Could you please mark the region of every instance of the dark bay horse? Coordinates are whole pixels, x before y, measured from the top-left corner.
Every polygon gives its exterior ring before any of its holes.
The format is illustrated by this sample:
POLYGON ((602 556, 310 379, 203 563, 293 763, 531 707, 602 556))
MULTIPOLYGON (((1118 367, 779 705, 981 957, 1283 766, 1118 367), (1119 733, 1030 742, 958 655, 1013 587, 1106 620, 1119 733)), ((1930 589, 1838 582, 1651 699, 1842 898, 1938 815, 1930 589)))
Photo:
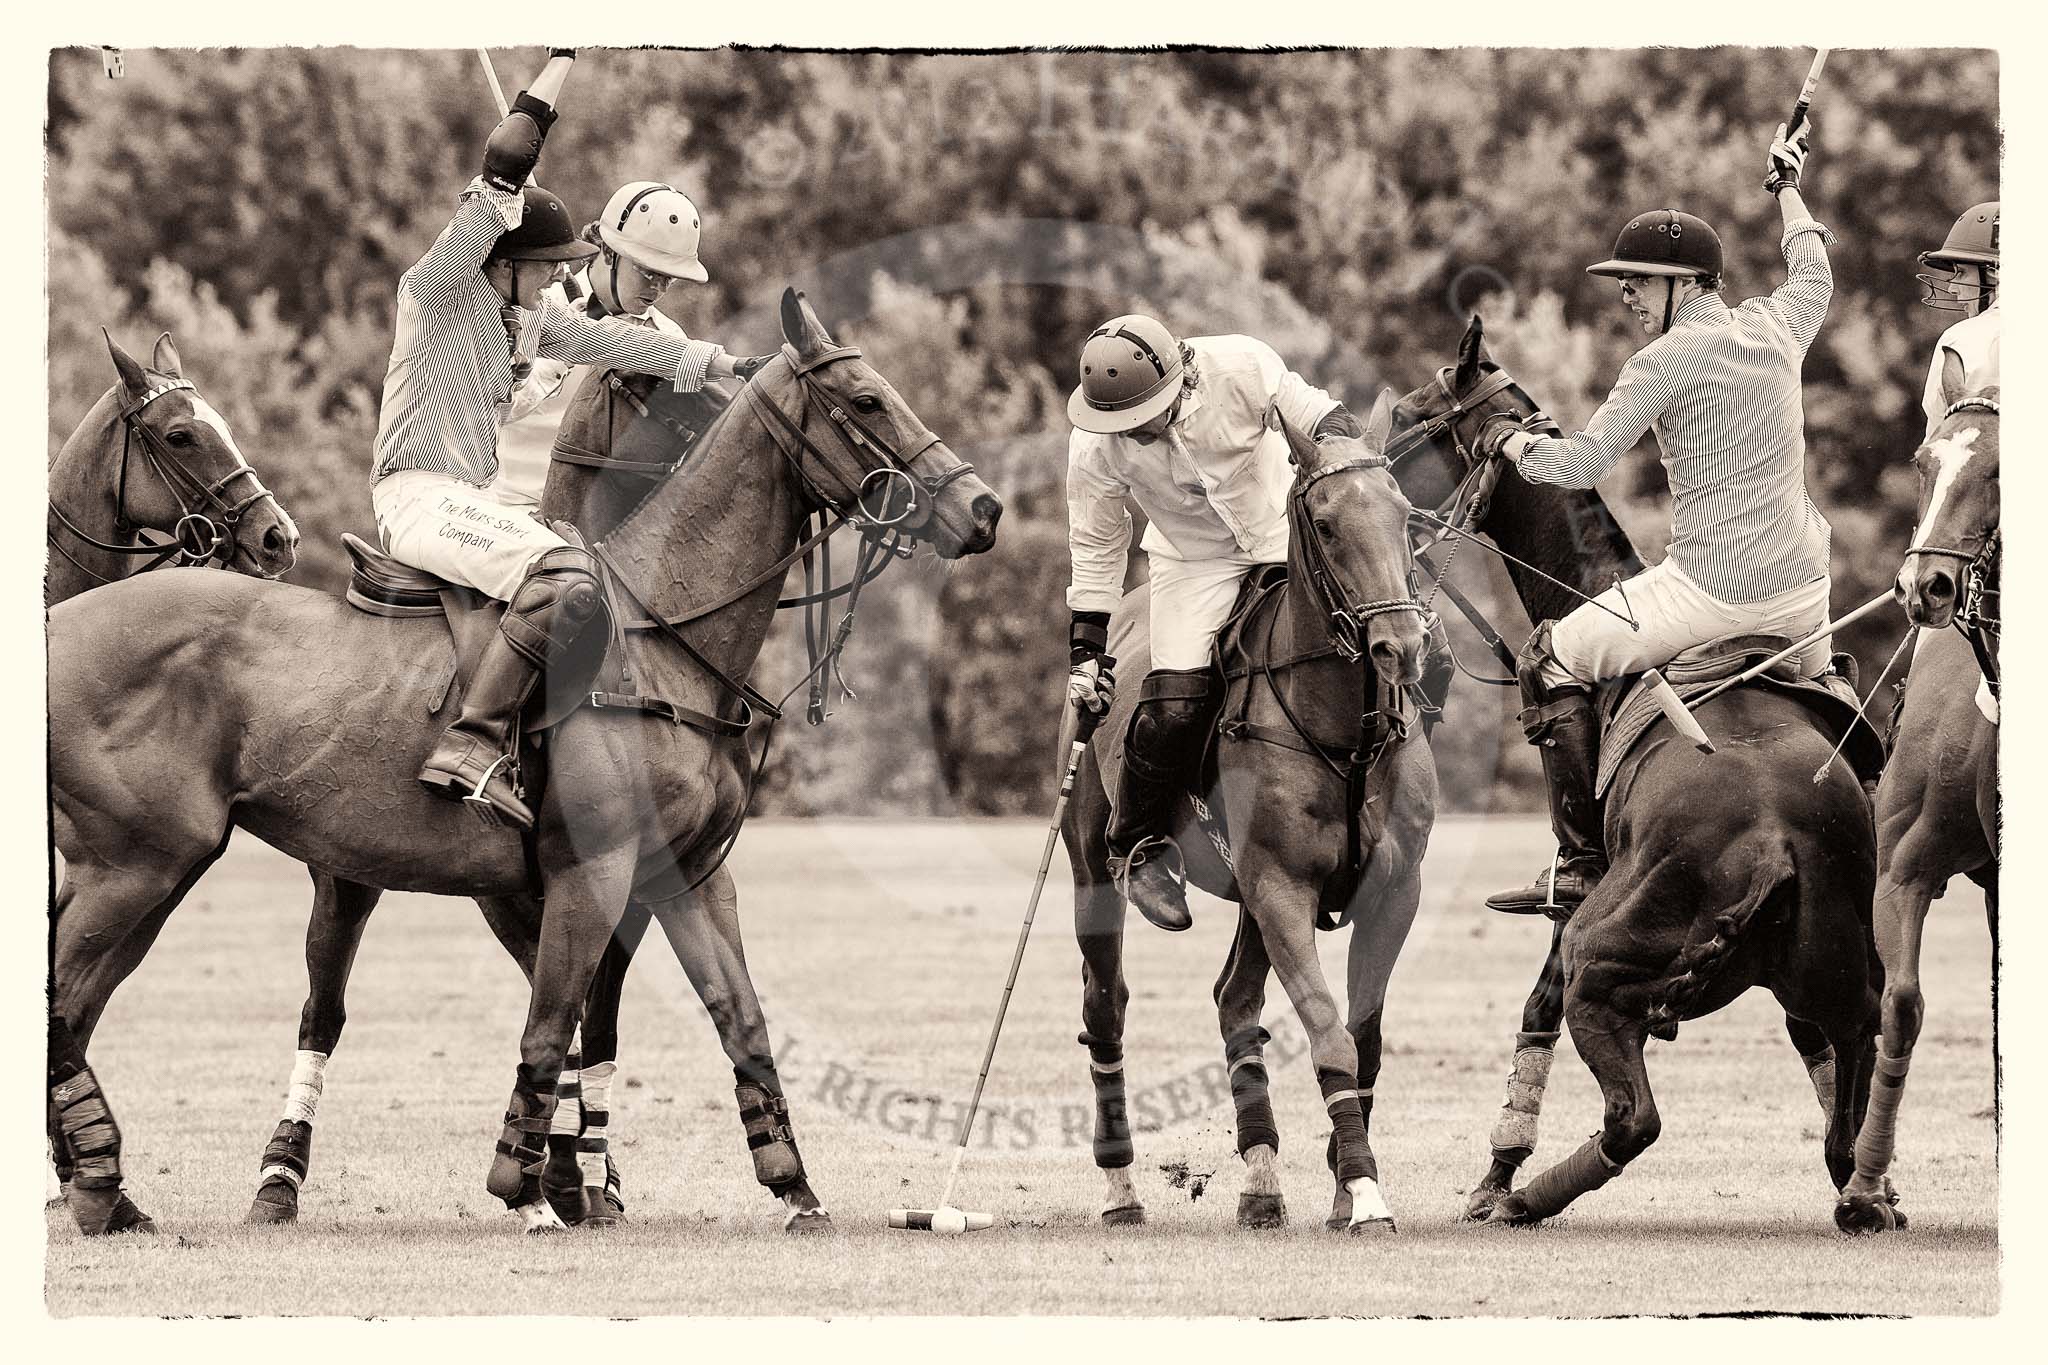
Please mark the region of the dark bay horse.
POLYGON ((1895 587, 1920 633, 1895 722, 1891 753, 1877 793, 1878 874, 1874 916, 1876 940, 1884 971, 1880 1049, 1870 1103, 1856 1143, 1856 1172, 1836 1205, 1836 1222, 1844 1231, 1870 1233, 1903 1227, 1888 1177, 1903 1086, 1925 1013, 1919 973, 1924 919, 1953 876, 1965 875, 1982 887, 1994 941, 1999 903, 1998 676, 2000 551, 1999 388, 1965 392, 1961 363, 1949 352, 1943 378, 1944 416, 1914 454, 1921 484, 1915 534, 1895 587))
MULTIPOLYGON (((120 1188, 119 1135, 84 1054, 107 1000, 238 826, 325 874, 365 886, 540 903, 529 1009, 512 1096, 486 1187, 538 1227, 550 1223, 540 1181, 560 1073, 595 973, 630 899, 638 899, 690 953, 715 953, 738 941, 731 879, 717 872, 750 790, 746 674, 763 643, 801 520, 818 507, 853 514, 864 495, 916 492, 902 527, 949 558, 990 548, 1000 505, 852 348, 837 346, 794 290, 781 306, 786 347, 701 442, 688 477, 662 481, 596 551, 608 566, 621 627, 632 688, 694 721, 676 724, 640 710, 574 710, 548 738, 550 776, 536 825, 537 896, 517 833, 480 829, 468 812, 424 793, 412 777, 439 727, 428 711, 446 665, 446 626, 369 617, 326 595, 230 575, 137 579, 57 608, 50 619, 50 764, 56 835, 66 872, 54 912, 50 1092, 53 1134, 79 1161, 69 1200, 84 1231, 117 1231, 141 1219, 120 1188)), ((767 1096, 763 1126, 783 1131, 780 1088, 767 1096)))
MULTIPOLYGON (((1337 438, 1318 446, 1286 427, 1297 473, 1290 501, 1290 557, 1286 587, 1253 623, 1262 665, 1230 685, 1213 792, 1229 821, 1228 866, 1199 832, 1182 834, 1190 880, 1240 904, 1236 938, 1215 990, 1247 1176, 1238 1216, 1245 1226, 1275 1226, 1285 1219, 1276 1166, 1278 1135, 1268 1092, 1261 1018, 1269 973, 1276 971, 1301 1020, 1333 1127, 1327 1158, 1337 1186, 1328 1226, 1360 1232, 1392 1230, 1367 1132, 1380 1053, 1380 1018, 1388 981, 1420 902, 1420 864, 1433 823, 1438 779, 1428 747, 1383 713, 1421 676, 1425 617, 1411 595, 1406 502, 1385 470, 1391 404, 1383 394, 1360 440, 1337 438), (1315 941, 1319 910, 1351 915, 1347 1015, 1339 1012, 1322 972, 1315 941), (1359 796, 1356 772, 1369 799, 1360 870, 1350 865, 1348 801, 1359 796)), ((1076 933, 1083 959, 1083 1033, 1095 1098, 1094 1159, 1106 1178, 1105 1224, 1142 1223, 1144 1208, 1129 1174, 1135 1155, 1127 1113, 1122 1041, 1129 995, 1122 968, 1124 906, 1108 871, 1107 832, 1120 746, 1140 690, 1127 685, 1097 731, 1061 827, 1076 885, 1076 933)), ((1142 677, 1148 668, 1149 593, 1139 588, 1127 596, 1111 622, 1110 649, 1126 677, 1142 677)))
MULTIPOLYGON (((1773 991, 1828 1114, 1824 1159, 1837 1190, 1852 1174, 1854 1137, 1869 1092, 1881 978, 1868 918, 1876 860, 1870 802, 1861 782, 1802 702, 1771 690, 1740 686, 1701 706, 1696 714, 1721 750, 1702 756, 1662 721, 1634 749, 1609 786, 1603 819, 1611 867, 1592 895, 1553 936, 1550 957, 1525 1009, 1507 1104, 1493 1133, 1493 1166, 1473 1192, 1467 1215, 1508 1223, 1538 1222, 1604 1184, 1656 1140, 1661 1127, 1644 1062, 1645 1039, 1674 1036, 1678 1022, 1718 1010, 1753 985, 1773 991), (1560 1018, 1606 1099, 1602 1131, 1520 1191, 1508 1191, 1515 1170, 1530 1152, 1560 1018)), ((1471 453, 1489 424, 1548 420, 1488 353, 1477 317, 1464 335, 1456 366, 1397 405, 1396 474, 1414 504, 1452 509, 1482 473, 1495 482, 1470 527, 1528 567, 1509 562, 1510 577, 1531 621, 1560 619, 1583 600, 1553 579, 1591 595, 1643 568, 1633 547, 1596 492, 1528 483, 1507 466, 1484 471, 1471 453)))
POLYGON ((299 535, 296 527, 243 456, 226 421, 184 377, 178 350, 167 331, 157 341, 147 370, 106 336, 118 382, 104 393, 50 462, 46 536, 52 553, 45 581, 46 607, 161 563, 203 564, 217 559, 230 568, 273 579, 293 567, 299 535), (138 533, 146 529, 171 537, 165 546, 145 542, 138 533))

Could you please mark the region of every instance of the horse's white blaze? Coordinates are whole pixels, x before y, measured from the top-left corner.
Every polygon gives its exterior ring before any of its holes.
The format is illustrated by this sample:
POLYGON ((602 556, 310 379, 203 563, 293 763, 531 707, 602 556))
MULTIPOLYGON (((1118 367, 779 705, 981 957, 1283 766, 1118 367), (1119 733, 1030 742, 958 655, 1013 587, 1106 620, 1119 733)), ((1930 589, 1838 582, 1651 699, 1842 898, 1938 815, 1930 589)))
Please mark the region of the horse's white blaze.
POLYGON ((1915 531, 1911 545, 1915 548, 1921 547, 1936 524, 1946 499, 1955 482, 1972 457, 1972 448, 1980 434, 1980 428, 1965 429, 1930 443, 1929 452, 1937 463, 1936 481, 1926 514, 1915 531))
POLYGON ((1368 1177, 1360 1177, 1347 1182, 1346 1188, 1352 1197, 1352 1224, 1380 1221, 1392 1221, 1393 1216, 1376 1181, 1368 1177))
POLYGON ((249 466, 234 437, 225 418, 205 400, 194 393, 188 393, 195 416, 214 428, 236 460, 239 467, 245 468, 249 466))

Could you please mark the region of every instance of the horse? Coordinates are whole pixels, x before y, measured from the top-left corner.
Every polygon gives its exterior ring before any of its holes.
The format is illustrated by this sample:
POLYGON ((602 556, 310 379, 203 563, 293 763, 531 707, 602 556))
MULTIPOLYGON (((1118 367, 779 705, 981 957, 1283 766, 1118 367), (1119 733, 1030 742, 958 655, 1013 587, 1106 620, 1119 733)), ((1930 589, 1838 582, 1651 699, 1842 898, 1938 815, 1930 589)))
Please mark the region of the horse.
MULTIPOLYGON (((774 708, 740 680, 762 647, 803 517, 817 509, 872 522, 873 497, 901 510, 897 525, 949 559, 991 548, 1002 505, 851 346, 838 346, 797 291, 786 290, 780 308, 785 346, 701 440, 690 477, 663 480, 592 553, 605 568, 618 636, 596 680, 616 687, 596 706, 585 680, 550 679, 546 702, 567 712, 545 735, 548 775, 530 845, 515 830, 480 829, 459 805, 434 799, 412 777, 439 728, 429 709, 446 682, 446 625, 369 616, 326 594, 231 575, 134 580, 63 605, 50 613, 50 767, 56 840, 66 865, 54 912, 49 1090, 51 1131, 75 1159, 71 1209, 86 1234, 127 1230, 148 1221, 121 1189, 120 1136, 86 1053, 110 993, 140 961, 170 914, 239 827, 313 868, 355 884, 538 904, 531 996, 512 1093, 485 1187, 534 1230, 561 1225, 540 1189, 559 1076, 593 977, 631 898, 692 952, 734 952, 736 897, 723 857, 751 795, 750 730, 774 708)), ((808 1191, 763 1027, 753 1065, 763 1097, 749 1123, 808 1191)))
MULTIPOLYGON (((1552 936, 1549 957, 1526 1004, 1505 1106, 1491 1136, 1492 1166, 1470 1195, 1466 1216, 1512 1225, 1539 1222, 1608 1181, 1656 1140, 1661 1126, 1643 1057, 1646 1037, 1675 1038, 1678 1022, 1714 1012, 1754 985, 1774 992, 1828 1119, 1823 1159, 1837 1191, 1852 1174, 1854 1135, 1868 1101, 1881 977, 1869 919, 1876 860, 1870 802, 1862 781, 1802 700, 1762 685, 1732 688, 1697 708, 1702 727, 1729 740, 1705 758, 1661 719, 1620 762, 1608 787, 1603 820, 1611 867, 1594 892, 1552 936), (1510 1189, 1515 1171, 1531 1152, 1560 1018, 1604 1093, 1602 1131, 1520 1190, 1510 1189)), ((1445 522, 1487 536, 1506 556, 1511 580, 1532 622, 1562 618, 1583 599, 1644 566, 1597 492, 1528 483, 1503 462, 1475 456, 1481 432, 1502 422, 1556 428, 1485 347, 1482 321, 1474 316, 1461 341, 1457 362, 1395 406, 1394 472, 1415 504, 1440 508, 1422 527, 1440 532, 1445 522)))
POLYGON ((148 369, 139 364, 103 331, 119 380, 101 396, 50 462, 46 539, 54 552, 45 579, 45 607, 161 564, 194 565, 215 562, 266 578, 277 578, 292 568, 300 535, 295 525, 245 459, 226 421, 183 375, 181 358, 168 331, 158 337, 148 369), (144 529, 170 536, 169 544, 147 543, 137 534, 144 529))
MULTIPOLYGON (((730 383, 714 383, 697 393, 683 393, 649 376, 587 372, 564 413, 539 512, 544 521, 567 519, 586 535, 602 538, 616 529, 661 479, 672 476, 695 441, 738 392, 730 383)), ((357 949, 382 890, 312 869, 315 894, 304 941, 309 990, 301 1011, 292 1079, 283 1110, 259 1157, 256 1192, 244 1221, 274 1225, 297 1220, 301 1187, 310 1174, 313 1133, 330 1063, 346 1022, 345 998, 357 949)), ((551 1202, 565 1221, 603 1227, 625 1219, 623 1182, 609 1145, 609 1067, 617 1056, 616 1020, 625 971, 650 921, 645 905, 631 901, 591 991, 580 1030, 581 1049, 565 1063, 557 1131, 549 1136, 551 1202), (571 1184, 582 1186, 580 1201, 565 1196, 571 1184)), ((736 920, 719 950, 690 951, 685 972, 721 1007, 709 1011, 738 1070, 742 1111, 752 1106, 748 1057, 769 1054, 764 1024, 740 955, 736 920)), ((495 937, 530 977, 534 962, 538 908, 525 900, 483 897, 477 903, 495 937)), ((802 1182, 787 1180, 759 1146, 753 1148, 757 1172, 785 1204, 789 1230, 823 1230, 831 1221, 802 1182)))
POLYGON ((1931 903, 1957 874, 1981 886, 1993 939, 1997 934, 2000 806, 1997 771, 2000 533, 1998 386, 1967 392, 1959 359, 1950 351, 1942 374, 1944 415, 1914 454, 1921 481, 1915 532, 1895 588, 1919 634, 1894 721, 1891 755, 1876 794, 1878 868, 1874 915, 1877 946, 1884 970, 1880 1047, 1871 1101, 1857 1139, 1855 1173, 1836 1205, 1836 1222, 1845 1232, 1874 1233, 1903 1227, 1889 1182, 1898 1112, 1914 1046, 1925 1019, 1919 972, 1923 925, 1931 903))
MULTIPOLYGON (((1278 1132, 1267 1089, 1261 1016, 1269 970, 1276 970, 1301 1020, 1333 1128, 1326 1155, 1337 1186, 1327 1226, 1365 1235, 1394 1229, 1369 1143, 1369 1116, 1380 1056, 1381 1013, 1388 981, 1419 905, 1421 861, 1434 820, 1437 774, 1427 745, 1410 741, 1407 689, 1421 677, 1425 615, 1412 596, 1404 498, 1385 469, 1392 395, 1383 393, 1361 439, 1331 438, 1318 447, 1283 421, 1294 465, 1286 585, 1254 584, 1236 626, 1249 643, 1241 661, 1223 653, 1229 682, 1208 797, 1228 818, 1227 859, 1213 850, 1211 830, 1184 829, 1181 842, 1190 881, 1240 905, 1235 940, 1214 989, 1247 1177, 1237 1215, 1243 1227, 1277 1227, 1287 1217, 1277 1173, 1278 1132), (1319 916, 1325 924, 1351 919, 1347 1016, 1337 1010, 1315 950, 1319 916)), ((1110 785, 1139 689, 1125 688, 1095 733, 1061 824, 1075 885, 1075 930, 1083 961, 1082 1020, 1096 1109, 1092 1153, 1106 1181, 1105 1225, 1143 1223, 1145 1210, 1129 1174, 1135 1155, 1127 1113, 1122 1041, 1129 993, 1122 971, 1124 905, 1109 872, 1110 785)), ((1149 594, 1141 587, 1126 596, 1111 621, 1110 650, 1126 673, 1142 676, 1148 656, 1149 594)))

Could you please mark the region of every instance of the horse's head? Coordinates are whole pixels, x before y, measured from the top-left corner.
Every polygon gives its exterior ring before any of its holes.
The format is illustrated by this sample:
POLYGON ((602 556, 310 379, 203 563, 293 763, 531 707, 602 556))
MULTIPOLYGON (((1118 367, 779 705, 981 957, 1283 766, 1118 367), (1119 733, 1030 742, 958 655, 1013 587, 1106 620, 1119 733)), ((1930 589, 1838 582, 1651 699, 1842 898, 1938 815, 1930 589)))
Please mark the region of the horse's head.
POLYGON ((1916 529, 1895 583, 1895 593, 1916 625, 1940 629, 1950 624, 1973 576, 1980 579, 1998 550, 2000 518, 1999 467, 1999 389, 1996 384, 1966 392, 1961 362, 1954 352, 1945 351, 1941 395, 1946 412, 1914 454, 1920 485, 1916 529))
POLYGON ((774 428, 783 427, 774 415, 795 410, 794 429, 774 429, 772 434, 797 469, 812 500, 874 526, 895 527, 930 544, 946 559, 991 549, 1003 508, 997 495, 936 436, 930 433, 889 382, 864 361, 858 348, 836 344, 801 293, 786 288, 781 303, 781 323, 786 342, 781 354, 750 381, 773 400, 765 409, 774 428))
POLYGON ((120 381, 120 410, 110 437, 122 444, 118 452, 109 451, 105 466, 119 532, 146 527, 176 537, 186 561, 201 562, 219 556, 230 566, 272 579, 292 568, 300 532, 244 458, 224 417, 183 377, 180 358, 168 331, 158 337, 149 369, 139 364, 107 335, 107 344, 120 381))
POLYGON ((1488 430, 1505 423, 1556 436, 1560 430, 1485 348, 1482 320, 1475 314, 1462 337, 1456 366, 1439 371, 1434 381, 1410 392, 1394 404, 1394 434, 1387 451, 1405 492, 1417 504, 1438 507, 1447 517, 1459 509, 1446 506, 1461 485, 1468 488, 1501 472, 1498 461, 1488 471, 1477 452, 1488 430))
POLYGON ((1296 475, 1289 499, 1291 581, 1314 592, 1335 644, 1349 658, 1367 654, 1381 679, 1406 685, 1420 680, 1426 638, 1423 611, 1412 595, 1410 543, 1407 532, 1410 504, 1393 478, 1385 451, 1392 420, 1392 394, 1383 390, 1368 419, 1363 438, 1331 436, 1318 445, 1285 423, 1296 475))

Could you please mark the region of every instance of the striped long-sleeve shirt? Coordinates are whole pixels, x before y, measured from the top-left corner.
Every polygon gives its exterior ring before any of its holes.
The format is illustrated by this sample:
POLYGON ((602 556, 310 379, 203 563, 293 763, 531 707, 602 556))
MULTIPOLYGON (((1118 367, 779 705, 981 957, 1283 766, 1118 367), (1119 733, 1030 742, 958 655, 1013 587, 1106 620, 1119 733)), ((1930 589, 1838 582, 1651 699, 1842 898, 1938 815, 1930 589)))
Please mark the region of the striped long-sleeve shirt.
MULTIPOLYGON (((372 482, 400 469, 418 469, 450 475, 482 487, 495 475, 497 426, 513 392, 512 350, 502 315, 504 301, 482 271, 499 236, 517 226, 524 212, 521 195, 494 190, 478 179, 464 190, 453 218, 424 256, 401 276, 394 343, 387 371, 372 482)), ((722 347, 612 320, 593 320, 544 303, 539 309, 520 312, 518 348, 521 354, 661 376, 685 391, 701 388, 722 347)))
POLYGON ((1716 292, 1695 297, 1677 310, 1667 333, 1651 341, 1627 361, 1608 400, 1577 434, 1533 441, 1516 462, 1522 475, 1535 481, 1590 488, 1628 453, 1648 430, 1655 432, 1671 488, 1673 527, 1668 556, 1707 593, 1730 603, 1754 602, 1811 582, 1828 573, 1831 529, 1810 498, 1805 484, 1801 367, 1831 301, 1832 277, 1825 248, 1833 235, 1816 221, 1805 219, 1789 224, 1781 242, 1789 277, 1776 291, 1729 308, 1716 292))

